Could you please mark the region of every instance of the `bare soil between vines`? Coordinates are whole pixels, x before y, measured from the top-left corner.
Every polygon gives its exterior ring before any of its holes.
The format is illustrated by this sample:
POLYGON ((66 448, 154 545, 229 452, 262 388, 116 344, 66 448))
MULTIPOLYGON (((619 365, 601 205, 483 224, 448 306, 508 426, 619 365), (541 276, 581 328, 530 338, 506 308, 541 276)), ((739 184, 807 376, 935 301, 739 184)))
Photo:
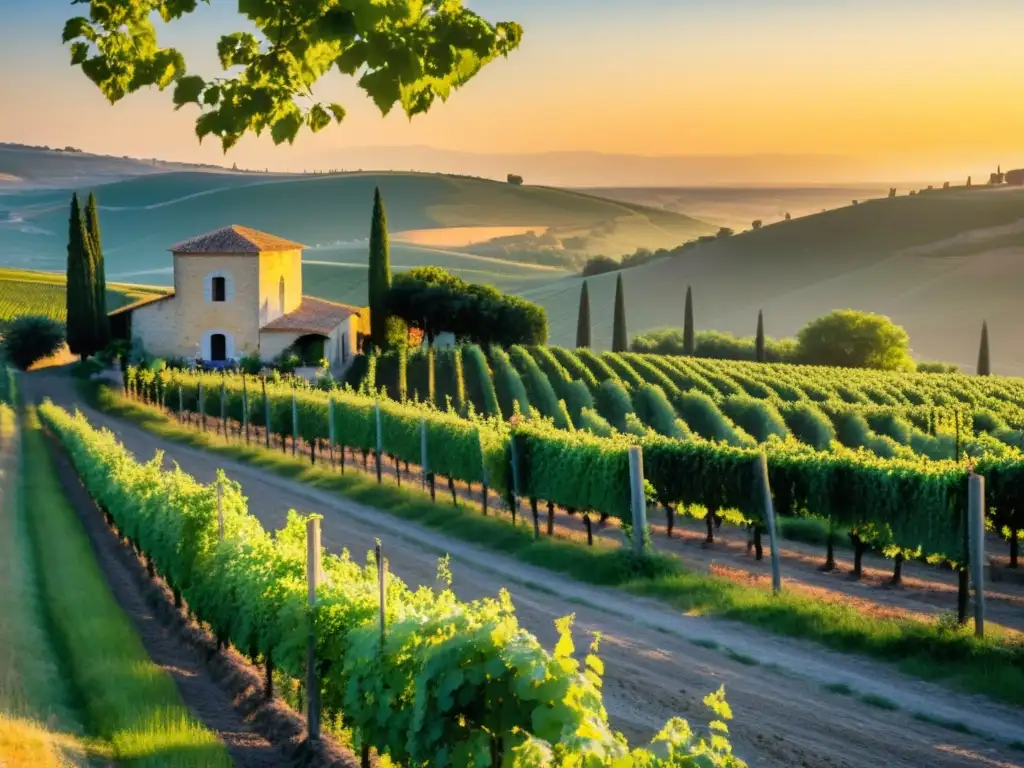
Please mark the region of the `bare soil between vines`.
POLYGON ((218 650, 216 639, 187 616, 186 608, 176 608, 170 591, 159 578, 150 578, 143 562, 107 523, 54 438, 47 439, 63 489, 81 521, 92 544, 99 565, 116 600, 130 620, 152 661, 173 678, 184 703, 195 716, 224 743, 237 768, 258 768, 300 764, 312 768, 354 768, 359 765, 358 757, 326 737, 314 748, 306 739, 304 719, 278 699, 265 699, 265 676, 233 649, 218 650))
POLYGON ((605 664, 604 694, 611 721, 635 743, 649 740, 670 716, 681 715, 699 727, 709 717, 700 700, 723 683, 736 718, 731 726, 737 751, 752 766, 986 766, 1024 766, 1024 755, 1005 746, 1024 735, 1024 720, 1018 710, 902 675, 891 666, 833 652, 806 642, 769 635, 733 622, 681 615, 662 604, 616 591, 589 586, 391 517, 383 512, 224 457, 159 438, 145 430, 86 406, 76 394, 72 380, 51 374, 37 379, 38 393, 68 407, 79 406, 96 425, 108 427, 143 461, 158 451, 204 482, 212 481, 219 466, 242 485, 250 510, 269 530, 282 526, 289 509, 323 514, 323 542, 332 552, 348 547, 359 560, 381 536, 392 569, 409 584, 431 584, 435 580, 438 555, 451 552, 456 591, 464 599, 496 594, 503 586, 510 590, 521 623, 550 647, 555 638, 554 619, 575 612, 577 647, 585 647, 591 632, 602 633, 600 654, 605 664), (999 735, 1001 743, 937 724, 939 720, 999 735), (880 701, 891 702, 897 709, 882 709, 880 701))

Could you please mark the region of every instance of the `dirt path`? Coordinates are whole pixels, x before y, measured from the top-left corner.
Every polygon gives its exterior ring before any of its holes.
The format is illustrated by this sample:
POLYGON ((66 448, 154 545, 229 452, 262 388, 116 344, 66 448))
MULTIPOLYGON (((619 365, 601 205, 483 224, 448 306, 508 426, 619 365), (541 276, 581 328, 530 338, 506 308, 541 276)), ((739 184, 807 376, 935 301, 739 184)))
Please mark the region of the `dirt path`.
MULTIPOLYGON (((1024 719, 1020 711, 905 677, 891 667, 835 653, 807 643, 764 634, 731 622, 680 615, 655 602, 583 584, 395 519, 380 512, 215 455, 163 441, 138 428, 89 409, 84 409, 95 424, 111 428, 140 459, 149 459, 157 449, 203 482, 212 481, 219 466, 242 485, 252 512, 270 529, 282 525, 289 509, 323 514, 323 542, 334 551, 347 546, 359 557, 381 536, 393 571, 412 584, 432 584, 438 555, 451 553, 456 590, 464 599, 494 594, 503 586, 510 589, 522 624, 550 646, 554 638, 553 619, 575 612, 577 646, 585 647, 590 631, 602 632, 601 655, 606 665, 605 700, 612 722, 635 742, 650 738, 668 718, 677 714, 701 723, 707 720, 701 697, 724 683, 736 718, 733 729, 737 750, 753 766, 1024 766, 1024 755, 988 739, 961 733, 915 718, 914 712, 959 723, 1005 742, 1024 741, 1024 719), (890 700, 901 708, 891 711, 866 703, 857 696, 866 694, 890 700), (857 693, 853 696, 827 691, 824 685, 847 685, 857 693)), ((51 374, 32 374, 33 391, 69 406, 79 402, 68 380, 51 374)))
POLYGON ((237 768, 273 768, 286 762, 284 755, 264 737, 256 733, 234 708, 231 698, 209 677, 201 660, 182 645, 156 617, 148 605, 127 560, 126 551, 117 537, 108 527, 79 480, 68 459, 51 445, 51 451, 62 486, 78 515, 97 554, 97 561, 118 603, 131 621, 152 661, 172 677, 186 706, 200 721, 224 743, 237 768))

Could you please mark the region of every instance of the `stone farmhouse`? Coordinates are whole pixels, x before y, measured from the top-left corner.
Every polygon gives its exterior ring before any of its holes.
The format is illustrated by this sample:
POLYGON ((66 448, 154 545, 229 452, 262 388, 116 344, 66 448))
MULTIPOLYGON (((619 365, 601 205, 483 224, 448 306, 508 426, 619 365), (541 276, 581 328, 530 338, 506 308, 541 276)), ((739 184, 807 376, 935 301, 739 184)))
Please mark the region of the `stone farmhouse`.
POLYGON ((146 298, 109 312, 113 337, 132 340, 156 357, 198 359, 216 368, 249 354, 256 353, 267 363, 288 349, 297 353, 307 365, 315 365, 325 357, 334 373, 343 369, 360 349, 369 330, 369 310, 302 295, 302 251, 305 246, 254 229, 233 225, 184 241, 170 248, 173 258, 173 291, 166 295, 146 298))

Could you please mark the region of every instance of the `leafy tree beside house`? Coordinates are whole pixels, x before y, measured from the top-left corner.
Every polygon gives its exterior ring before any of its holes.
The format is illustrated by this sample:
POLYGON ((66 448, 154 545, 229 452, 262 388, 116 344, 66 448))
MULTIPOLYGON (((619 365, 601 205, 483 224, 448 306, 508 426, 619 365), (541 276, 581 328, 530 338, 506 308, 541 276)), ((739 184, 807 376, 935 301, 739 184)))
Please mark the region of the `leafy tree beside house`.
POLYGON ((389 295, 386 311, 395 318, 401 319, 411 328, 421 330, 431 345, 438 334, 446 332, 454 334, 457 339, 487 347, 495 344, 505 347, 517 344, 532 345, 546 343, 548 332, 547 315, 543 308, 520 297, 503 294, 492 286, 469 283, 439 267, 417 267, 395 276, 389 295))

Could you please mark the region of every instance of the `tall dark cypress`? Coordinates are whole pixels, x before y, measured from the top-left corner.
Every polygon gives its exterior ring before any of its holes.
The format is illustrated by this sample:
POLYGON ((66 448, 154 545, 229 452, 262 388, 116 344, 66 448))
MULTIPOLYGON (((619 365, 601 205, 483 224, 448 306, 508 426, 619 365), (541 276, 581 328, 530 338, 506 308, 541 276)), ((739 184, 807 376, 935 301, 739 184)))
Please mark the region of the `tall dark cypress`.
POLYGON ((577 331, 576 338, 576 348, 589 348, 591 345, 591 329, 589 299, 587 283, 585 279, 582 284, 579 302, 577 331))
POLYGON ((613 329, 612 352, 623 352, 628 351, 628 336, 626 322, 622 276, 620 272, 617 278, 614 311, 613 329))
POLYGON ((384 349, 387 333, 387 312, 388 296, 391 286, 391 275, 386 211, 379 188, 375 189, 369 248, 368 299, 370 313, 371 341, 380 349, 384 349))
POLYGON ((977 374, 981 376, 987 376, 991 375, 989 339, 987 325, 987 321, 983 321, 977 369, 977 374))
POLYGON ((695 337, 694 320, 692 296, 692 290, 689 285, 686 290, 684 317, 683 351, 685 355, 693 355, 695 351, 695 337))
POLYGON ((759 309, 755 341, 755 349, 756 361, 760 363, 766 362, 765 338, 763 320, 763 312, 759 309))
POLYGON ((85 221, 89 238, 88 242, 90 259, 93 271, 94 293, 94 311, 96 322, 96 330, 95 343, 98 351, 104 348, 110 340, 109 320, 107 316, 105 272, 105 266, 99 224, 98 207, 95 195, 91 191, 86 205, 85 221))
POLYGON ((85 230, 77 193, 71 199, 67 253, 66 282, 66 308, 67 340, 70 351, 74 354, 88 355, 94 331, 94 325, 91 312, 93 302, 87 294, 90 290, 87 245, 85 239, 85 230))

